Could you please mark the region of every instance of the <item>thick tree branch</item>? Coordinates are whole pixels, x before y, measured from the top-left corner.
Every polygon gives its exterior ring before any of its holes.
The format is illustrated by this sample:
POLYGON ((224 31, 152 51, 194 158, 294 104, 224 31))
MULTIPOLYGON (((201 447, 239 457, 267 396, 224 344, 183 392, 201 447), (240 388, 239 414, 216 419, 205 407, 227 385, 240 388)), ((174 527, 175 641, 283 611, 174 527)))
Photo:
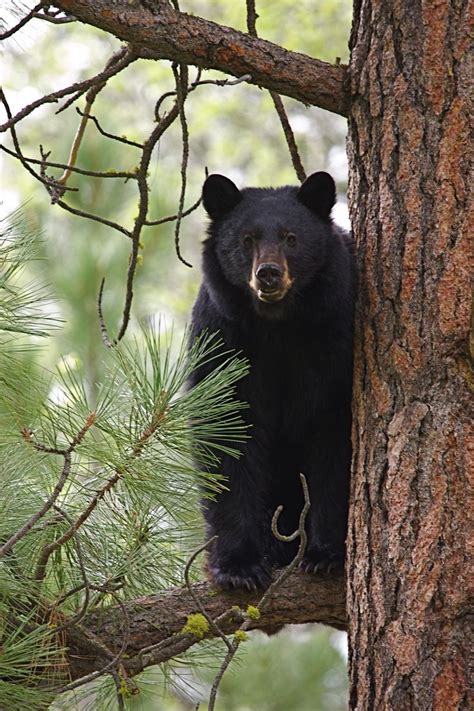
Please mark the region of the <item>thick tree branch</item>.
POLYGON ((117 0, 113 4, 107 0, 60 0, 55 3, 57 7, 85 23, 101 29, 133 45, 141 57, 151 59, 166 59, 210 69, 215 69, 236 77, 250 73, 252 83, 310 105, 314 105, 347 117, 349 96, 346 86, 347 68, 343 65, 332 65, 296 52, 291 52, 275 44, 201 18, 175 11, 168 3, 156 2, 130 3, 126 0, 117 0))
MULTIPOLYGON (((192 596, 187 588, 176 588, 160 594, 141 598, 125 603, 124 607, 128 616, 130 634, 122 662, 128 674, 132 677, 146 667, 166 660, 190 647, 199 640, 188 634, 179 634, 186 623, 188 615, 198 611, 192 596), (154 646, 157 652, 141 655, 141 650, 154 646)), ((345 594, 344 576, 335 574, 320 574, 312 576, 297 570, 284 582, 261 612, 261 618, 253 623, 251 627, 271 631, 278 625, 319 622, 341 629, 346 629, 345 594)), ((248 605, 257 605, 262 594, 244 591, 218 592, 210 583, 199 583, 193 587, 210 617, 214 619, 224 616, 219 622, 219 626, 227 635, 239 628, 242 619, 234 619, 226 613, 235 605, 245 610, 248 605)), ((123 642, 123 622, 124 610, 118 605, 105 610, 88 614, 82 622, 82 626, 92 632, 113 653, 119 652, 123 642)), ((104 659, 93 650, 77 629, 72 628, 67 631, 67 639, 71 679, 77 679, 98 669, 104 665, 104 659)))

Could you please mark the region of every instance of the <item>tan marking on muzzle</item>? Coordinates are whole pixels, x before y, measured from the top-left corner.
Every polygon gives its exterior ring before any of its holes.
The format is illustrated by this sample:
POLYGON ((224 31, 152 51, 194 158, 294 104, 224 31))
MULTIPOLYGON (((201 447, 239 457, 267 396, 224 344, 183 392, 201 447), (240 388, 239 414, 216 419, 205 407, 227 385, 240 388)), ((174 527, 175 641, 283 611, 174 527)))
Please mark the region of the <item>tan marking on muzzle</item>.
POLYGON ((274 250, 266 250, 259 253, 256 250, 252 264, 251 277, 248 283, 250 287, 260 301, 271 303, 279 301, 285 297, 292 285, 294 280, 290 278, 288 264, 285 256, 274 250), (259 289, 256 273, 260 265, 271 262, 282 268, 282 275, 280 285, 276 291, 266 293, 259 289))

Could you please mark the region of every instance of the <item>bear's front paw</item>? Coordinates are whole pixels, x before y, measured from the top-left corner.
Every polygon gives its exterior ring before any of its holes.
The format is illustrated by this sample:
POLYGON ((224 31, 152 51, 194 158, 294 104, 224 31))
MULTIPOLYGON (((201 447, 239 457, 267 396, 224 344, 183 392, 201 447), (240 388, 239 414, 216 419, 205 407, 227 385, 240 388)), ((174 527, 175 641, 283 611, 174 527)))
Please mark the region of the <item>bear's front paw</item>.
POLYGON ((269 569, 263 564, 254 564, 247 566, 238 568, 234 566, 230 567, 215 565, 210 565, 209 570, 213 583, 217 586, 227 590, 242 588, 254 593, 260 588, 265 588, 269 585, 271 578, 269 569))
POLYGON ((344 568, 344 563, 345 557, 344 552, 334 552, 327 550, 317 550, 313 550, 307 551, 300 564, 301 569, 308 573, 315 574, 319 572, 324 572, 328 573, 335 572, 343 572, 344 568))

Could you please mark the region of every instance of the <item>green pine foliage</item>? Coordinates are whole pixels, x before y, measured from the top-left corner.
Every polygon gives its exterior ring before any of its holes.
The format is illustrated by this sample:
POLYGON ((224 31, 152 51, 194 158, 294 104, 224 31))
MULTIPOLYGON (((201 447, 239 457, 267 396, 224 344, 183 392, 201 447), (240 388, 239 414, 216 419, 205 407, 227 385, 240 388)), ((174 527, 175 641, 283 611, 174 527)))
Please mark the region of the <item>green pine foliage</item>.
POLYGON ((206 473, 215 466, 217 450, 235 454, 233 446, 247 436, 240 412, 244 405, 235 401, 235 383, 248 372, 247 362, 230 353, 223 356, 219 341, 210 334, 198 339, 188 352, 186 338, 179 343, 161 327, 144 329, 129 341, 103 353, 105 378, 91 388, 83 381, 73 363, 65 359, 56 375, 36 366, 30 348, 18 349, 18 338, 26 346, 26 336, 45 336, 49 322, 47 294, 19 278, 21 269, 31 255, 33 240, 16 216, 13 229, 8 227, 0 242, 1 327, 0 336, 0 475, 2 494, 0 505, 0 550, 7 544, 0 562, 0 616, 1 620, 0 709, 46 708, 67 679, 60 627, 83 616, 88 609, 102 607, 182 583, 183 563, 202 532, 198 501, 199 484, 206 482, 210 489, 220 487, 218 476, 206 473), (219 356, 219 366, 194 389, 186 389, 185 382, 195 368, 219 356))

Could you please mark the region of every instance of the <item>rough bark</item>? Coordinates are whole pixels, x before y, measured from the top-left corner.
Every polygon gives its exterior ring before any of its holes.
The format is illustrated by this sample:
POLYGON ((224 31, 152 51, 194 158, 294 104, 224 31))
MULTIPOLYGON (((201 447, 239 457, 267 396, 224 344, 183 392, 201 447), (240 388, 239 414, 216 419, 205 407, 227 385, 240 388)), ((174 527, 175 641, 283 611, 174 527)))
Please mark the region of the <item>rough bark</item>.
POLYGON ((350 186, 351 216, 359 253, 360 281, 355 359, 353 501, 349 530, 348 607, 350 622, 351 709, 446 710, 467 708, 468 604, 466 494, 468 490, 469 373, 468 348, 470 301, 468 235, 469 82, 468 57, 468 2, 461 1, 358 0, 355 4, 350 67, 352 103, 349 124, 350 186))
POLYGON ((342 115, 347 115, 346 67, 342 65, 332 65, 296 52, 292 52, 272 43, 198 17, 175 11, 165 2, 130 2, 126 0, 117 0, 112 3, 108 0, 61 0, 54 5, 84 22, 103 30, 133 45, 142 57, 150 59, 166 59, 218 70, 236 77, 251 75, 249 82, 296 99, 308 105, 314 105, 342 115))
MULTIPOLYGON (((198 612, 195 602, 186 588, 170 590, 161 594, 136 599, 122 606, 112 607, 104 611, 91 613, 81 622, 81 630, 73 628, 68 631, 67 644, 71 678, 76 679, 103 667, 109 661, 96 646, 90 644, 83 631, 89 630, 114 653, 120 652, 125 632, 128 628, 128 642, 124 651, 123 666, 131 677, 146 667, 166 660, 190 647, 199 640, 189 635, 179 635, 189 614, 198 612), (176 634, 171 644, 157 654, 144 659, 140 657, 139 652, 150 645, 155 645, 176 634)), ((252 627, 271 632, 276 626, 284 624, 319 622, 341 629, 346 629, 346 623, 344 581, 341 575, 319 575, 313 576, 297 571, 292 574, 277 591, 265 611, 252 627)), ((259 594, 237 591, 230 593, 215 590, 209 583, 201 583, 194 586, 195 591, 211 618, 216 618, 234 606, 238 606, 245 610, 248 605, 258 605, 259 594)), ((238 628, 240 621, 231 618, 221 624, 222 631, 227 634, 238 628)))

